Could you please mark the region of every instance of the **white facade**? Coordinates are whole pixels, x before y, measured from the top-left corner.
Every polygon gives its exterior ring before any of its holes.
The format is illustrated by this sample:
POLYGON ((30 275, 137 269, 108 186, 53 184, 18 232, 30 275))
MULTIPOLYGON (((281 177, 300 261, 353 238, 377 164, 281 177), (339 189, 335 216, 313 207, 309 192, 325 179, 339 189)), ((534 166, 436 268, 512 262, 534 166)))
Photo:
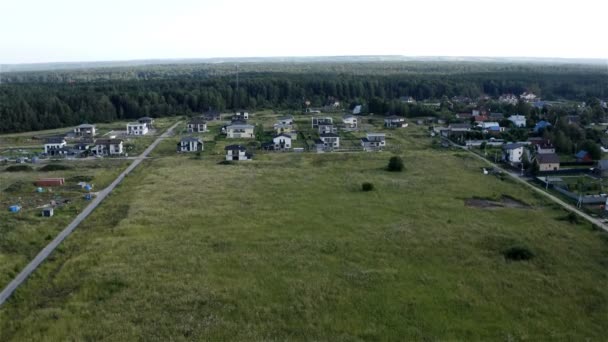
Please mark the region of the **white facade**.
POLYGON ((335 133, 337 132, 337 128, 332 124, 319 124, 318 126, 318 130, 319 134, 335 133))
POLYGON ((183 138, 178 145, 178 151, 181 152, 194 152, 201 151, 205 148, 204 147, 202 140, 198 138, 183 138))
POLYGON ((524 152, 524 148, 523 145, 508 145, 503 149, 505 153, 504 158, 505 156, 505 161, 506 161, 510 163, 521 163, 523 159, 524 152))
POLYGON ((254 137, 254 126, 252 125, 242 125, 238 124, 240 125, 230 125, 226 127, 226 130, 227 138, 245 138, 249 139, 254 137))
POLYGON ((386 146, 385 134, 383 133, 368 133, 366 137, 361 139, 361 144, 362 148, 366 151, 371 151, 380 150, 384 147, 386 146))
POLYGON ((273 140, 274 148, 275 150, 290 149, 292 145, 292 141, 291 137, 287 135, 281 134, 281 135, 274 137, 273 140))
POLYGON ((312 128, 318 128, 320 124, 321 125, 333 125, 333 119, 330 117, 313 117, 311 118, 312 124, 312 128))
POLYGON ((63 139, 56 139, 58 140, 53 140, 47 141, 44 145, 44 153, 47 154, 48 154, 50 149, 59 149, 65 147, 67 144, 65 140, 63 139))
POLYGON ((87 124, 83 124, 74 128, 74 134, 77 136, 82 136, 91 137, 95 136, 96 132, 96 129, 94 125, 87 124))
POLYGON ((340 139, 338 135, 336 134, 320 134, 320 139, 327 148, 338 148, 340 145, 340 139))
POLYGON ((144 135, 148 133, 149 129, 148 130, 148 125, 145 123, 133 122, 127 124, 127 134, 130 135, 144 135))
POLYGON ((123 141, 118 139, 100 139, 95 142, 95 146, 91 150, 94 154, 99 155, 118 155, 123 154, 123 141))
POLYGON ((207 123, 203 121, 192 121, 187 123, 187 132, 190 133, 199 133, 206 132, 207 130, 207 123))
POLYGON ((225 148, 226 152, 226 161, 236 161, 249 160, 246 150, 243 146, 238 146, 232 145, 234 146, 228 146, 225 148))
POLYGON ((348 115, 343 117, 343 121, 344 125, 348 128, 357 128, 358 124, 358 119, 355 117, 351 115, 348 115))
POLYGON ((512 115, 507 119, 510 121, 517 127, 525 127, 526 125, 526 120, 525 116, 521 115, 512 115))

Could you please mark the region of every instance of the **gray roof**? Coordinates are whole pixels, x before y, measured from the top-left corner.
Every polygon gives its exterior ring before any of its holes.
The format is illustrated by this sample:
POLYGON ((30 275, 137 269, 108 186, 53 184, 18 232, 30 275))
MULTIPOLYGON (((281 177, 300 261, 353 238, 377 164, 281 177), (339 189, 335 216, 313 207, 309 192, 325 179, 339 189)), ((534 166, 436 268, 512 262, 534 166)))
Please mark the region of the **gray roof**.
POLYGON ((184 137, 179 141, 184 142, 188 142, 193 141, 197 142, 202 143, 202 140, 200 138, 192 137, 184 137))
POLYGON ((46 143, 49 144, 57 144, 65 142, 65 139, 62 137, 50 137, 46 139, 46 143))
POLYGON ((608 170, 608 160, 598 160, 597 163, 597 167, 602 170, 608 170))
POLYGON ((95 126, 96 125, 88 124, 82 124, 76 127, 79 128, 94 128, 95 126))
POLYGON ((232 124, 227 126, 227 130, 228 128, 237 129, 254 129, 254 127, 253 125, 245 124, 232 124))
POLYGON ((552 164, 559 163, 559 157, 557 154, 553 153, 548 153, 544 154, 538 154, 537 156, 537 160, 539 164, 543 164, 552 163, 552 164))
POLYGON ((246 147, 245 147, 241 145, 229 145, 225 147, 225 150, 233 150, 242 151, 246 151, 246 147))
POLYGON ((502 146, 503 150, 510 150, 517 149, 524 146, 523 144, 519 143, 510 143, 502 146))

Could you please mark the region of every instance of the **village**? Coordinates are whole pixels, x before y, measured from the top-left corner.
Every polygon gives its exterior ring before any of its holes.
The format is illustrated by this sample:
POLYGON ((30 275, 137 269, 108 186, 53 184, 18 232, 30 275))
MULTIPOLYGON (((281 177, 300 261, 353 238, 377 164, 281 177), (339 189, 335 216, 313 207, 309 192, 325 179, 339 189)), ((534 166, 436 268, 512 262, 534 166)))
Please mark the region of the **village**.
MULTIPOLYGON (((212 110, 188 117, 160 118, 142 117, 125 125, 123 130, 116 125, 102 125, 102 135, 95 124, 80 124, 64 134, 51 133, 36 139, 44 141, 37 154, 34 145, 26 157, 16 155, 12 158, 0 156, 0 162, 22 164, 43 164, 65 160, 73 161, 109 158, 115 160, 134 158, 158 133, 158 129, 164 130, 171 123, 181 120, 174 138, 163 143, 159 149, 163 155, 172 155, 170 144, 174 144, 173 153, 194 155, 198 158, 212 158, 228 163, 255 159, 257 154, 288 153, 345 153, 395 151, 408 147, 392 141, 392 132, 402 129, 426 129, 434 142, 445 148, 462 147, 494 163, 499 163, 516 177, 521 177, 559 195, 596 216, 603 216, 607 195, 603 192, 602 181, 608 174, 608 161, 581 148, 571 155, 557 150, 545 133, 553 124, 541 116, 538 120, 517 113, 509 115, 490 111, 487 106, 488 98, 481 98, 477 103, 465 97, 456 97, 447 102, 453 107, 455 102, 472 109, 468 112, 460 111, 450 117, 422 117, 407 118, 389 113, 377 115, 365 111, 364 105, 357 104, 351 109, 345 109, 338 100, 332 97, 324 108, 311 108, 308 103, 302 113, 266 111, 252 112, 242 109, 229 113, 212 110)), ((496 99, 497 103, 509 106, 526 105, 537 108, 545 108, 551 104, 526 91, 522 95, 505 94, 496 99)), ((43 193, 45 187, 64 186, 65 177, 50 178, 42 176, 33 183, 36 193, 43 193)), ((52 216, 55 201, 42 206, 41 216, 52 216)), ((23 206, 18 200, 8 200, 10 212, 19 212, 23 206)), ((92 184, 79 182, 79 186, 87 191, 86 199, 91 199, 92 184)), ((580 118, 575 115, 568 115, 567 125, 580 125, 580 118)), ((403 96, 400 101, 410 105, 417 102, 410 96, 403 96)), ((608 123, 591 128, 596 130, 601 126, 605 130, 608 123)), ((607 104, 603 101, 599 104, 605 108, 607 104)), ((608 142, 608 138, 602 138, 601 142, 608 142)), ((602 145, 601 152, 608 151, 602 145)))
MULTIPOLYGON (((606 161, 583 151, 568 153, 558 150, 546 133, 564 122, 518 114, 501 114, 474 103, 469 111, 459 110, 450 116, 408 117, 389 112, 381 114, 370 113, 364 104, 343 105, 333 98, 325 107, 297 110, 208 110, 201 113, 106 123, 85 123, 69 128, 0 136, 2 148, 0 205, 5 208, 0 215, 9 231, 4 238, 16 251, 5 254, 1 280, 5 285, 24 264, 75 219, 99 205, 82 226, 103 227, 103 234, 124 234, 125 227, 150 227, 158 224, 178 229, 189 227, 201 233, 212 230, 228 239, 233 239, 231 230, 219 233, 223 227, 241 227, 263 235, 267 223, 287 222, 306 231, 353 225, 351 216, 366 227, 386 218, 399 217, 435 231, 465 227, 481 219, 493 226, 518 227, 517 222, 532 220, 537 227, 548 224, 582 224, 578 214, 563 214, 560 205, 550 206, 531 191, 510 180, 515 179, 577 207, 601 225, 605 223, 606 199, 602 186, 607 168, 606 161), (405 172, 387 172, 387 164, 395 155, 404 158, 405 172), (429 206, 443 201, 450 209, 443 213, 423 214, 429 206), (142 165, 129 173, 135 162, 142 165), (148 222, 143 226, 132 222, 148 222)), ((229 248, 226 242, 213 242, 213 250, 229 248)), ((591 128, 604 135, 605 126, 598 124, 591 128)), ((579 125, 573 117, 567 125, 579 125)), ((175 262, 180 257, 166 257, 175 262)))

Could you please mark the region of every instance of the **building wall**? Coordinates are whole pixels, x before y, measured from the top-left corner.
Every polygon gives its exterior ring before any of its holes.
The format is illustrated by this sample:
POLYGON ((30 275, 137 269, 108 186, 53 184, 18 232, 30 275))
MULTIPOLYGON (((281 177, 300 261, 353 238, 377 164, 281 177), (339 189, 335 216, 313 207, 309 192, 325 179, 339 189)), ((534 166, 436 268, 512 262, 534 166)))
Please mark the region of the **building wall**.
POLYGON ((559 163, 554 164, 550 163, 546 163, 548 164, 539 164, 539 171, 548 171, 559 170, 559 163))

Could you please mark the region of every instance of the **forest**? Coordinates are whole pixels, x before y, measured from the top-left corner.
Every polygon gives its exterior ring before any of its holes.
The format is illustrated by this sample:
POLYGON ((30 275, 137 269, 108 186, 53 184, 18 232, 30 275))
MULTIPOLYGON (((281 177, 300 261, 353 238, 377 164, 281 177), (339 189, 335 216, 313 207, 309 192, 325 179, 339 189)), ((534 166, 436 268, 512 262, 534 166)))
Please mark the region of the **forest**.
POLYGON ((190 115, 211 109, 228 110, 243 107, 252 110, 263 108, 302 110, 305 101, 310 101, 312 107, 321 107, 331 99, 338 99, 345 108, 351 108, 356 104, 364 104, 369 112, 380 114, 390 113, 407 116, 422 116, 437 115, 442 110, 419 105, 405 105, 398 100, 402 96, 411 96, 418 100, 438 100, 459 96, 476 99, 483 94, 495 98, 504 93, 518 94, 529 90, 547 100, 586 101, 593 98, 608 99, 608 73, 603 66, 583 65, 561 65, 486 63, 353 62, 349 63, 244 63, 239 65, 238 82, 235 65, 222 64, 171 65, 73 70, 2 73, 0 90, 0 133, 40 130, 76 125, 82 123, 94 123, 150 116, 155 117, 181 115, 190 115))

